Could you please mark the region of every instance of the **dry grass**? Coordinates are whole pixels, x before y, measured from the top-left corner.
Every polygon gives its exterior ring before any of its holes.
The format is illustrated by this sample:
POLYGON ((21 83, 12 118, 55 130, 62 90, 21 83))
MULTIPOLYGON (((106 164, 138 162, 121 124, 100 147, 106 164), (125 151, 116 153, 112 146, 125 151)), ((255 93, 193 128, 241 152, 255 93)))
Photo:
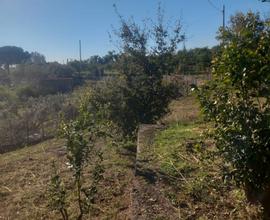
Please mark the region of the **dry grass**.
POLYGON ((182 97, 172 102, 169 107, 171 111, 160 121, 166 124, 171 124, 177 122, 186 123, 190 123, 195 121, 198 120, 199 116, 200 116, 199 105, 198 101, 192 96, 187 96, 189 97, 182 97))
POLYGON ((43 219, 50 218, 51 215, 46 206, 46 199, 45 197, 47 185, 50 179, 50 168, 52 161, 57 159, 62 167, 64 173, 63 140, 49 140, 38 145, 24 148, 16 151, 0 155, 0 170, 1 174, 0 185, 0 219, 43 219))
MULTIPOLYGON (((37 145, 0 155, 0 171, 1 175, 0 184, 0 219, 61 219, 59 213, 50 210, 48 204, 47 190, 50 179, 52 161, 56 160, 64 181, 69 189, 72 184, 72 176, 66 165, 64 142, 63 140, 52 139, 37 145)), ((129 214, 130 194, 130 185, 133 174, 132 169, 134 157, 134 153, 130 153, 128 157, 125 153, 125 149, 118 150, 114 148, 107 147, 104 156, 104 163, 106 170, 100 191, 94 210, 91 214, 91 219, 128 219, 129 214)), ((70 204, 69 212, 72 213, 73 219, 76 212, 76 206, 74 202, 74 196, 72 193, 68 200, 70 204)))

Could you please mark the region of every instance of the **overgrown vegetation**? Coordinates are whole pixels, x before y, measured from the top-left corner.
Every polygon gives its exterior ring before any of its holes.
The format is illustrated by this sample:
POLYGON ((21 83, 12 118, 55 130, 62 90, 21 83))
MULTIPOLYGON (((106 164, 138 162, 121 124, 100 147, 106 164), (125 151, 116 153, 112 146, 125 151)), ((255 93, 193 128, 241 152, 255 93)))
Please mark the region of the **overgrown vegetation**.
POLYGON ((0 98, 0 132, 1 130, 0 138, 1 142, 0 147, 0 153, 5 152, 15 148, 30 144, 56 136, 58 127, 62 119, 69 120, 75 117, 78 113, 77 102, 78 104, 77 97, 82 92, 78 89, 71 94, 62 94, 52 95, 36 98, 28 98, 24 100, 19 99, 15 92, 5 87, 0 87, 2 96, 0 98))

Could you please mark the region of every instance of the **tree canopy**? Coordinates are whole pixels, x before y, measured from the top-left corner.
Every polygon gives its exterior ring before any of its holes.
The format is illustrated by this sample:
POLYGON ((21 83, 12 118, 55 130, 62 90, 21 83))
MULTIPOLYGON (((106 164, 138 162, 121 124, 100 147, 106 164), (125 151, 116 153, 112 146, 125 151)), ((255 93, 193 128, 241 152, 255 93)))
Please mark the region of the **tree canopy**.
POLYGON ((120 42, 119 49, 120 47, 119 55, 117 61, 117 78, 106 82, 104 87, 104 83, 95 90, 91 101, 93 106, 96 110, 103 109, 107 110, 106 114, 109 120, 114 122, 121 130, 125 136, 133 135, 140 123, 152 123, 166 113, 169 102, 175 95, 175 91, 172 86, 163 84, 163 79, 164 75, 172 73, 178 63, 174 58, 179 44, 183 39, 182 29, 178 21, 173 27, 166 24, 163 19, 163 13, 159 7, 157 21, 147 26, 142 27, 136 23, 131 19, 124 19, 119 13, 120 24, 120 28, 114 31, 120 42))
POLYGON ((30 58, 30 54, 26 51, 25 52, 22 48, 14 46, 3 46, 5 47, 0 47, 0 65, 4 65, 5 67, 8 71, 9 73, 9 66, 13 64, 19 64, 25 61, 29 58, 30 58))

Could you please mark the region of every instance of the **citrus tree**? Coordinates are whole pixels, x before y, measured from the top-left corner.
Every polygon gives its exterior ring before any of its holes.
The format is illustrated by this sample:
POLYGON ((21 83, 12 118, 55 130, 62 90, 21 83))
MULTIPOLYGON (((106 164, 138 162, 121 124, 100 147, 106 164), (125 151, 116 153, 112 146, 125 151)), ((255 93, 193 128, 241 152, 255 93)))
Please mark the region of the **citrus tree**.
POLYGON ((269 22, 260 18, 259 14, 248 12, 247 14, 239 13, 232 17, 230 25, 220 32, 218 37, 222 42, 222 50, 213 61, 212 71, 213 79, 206 85, 199 89, 199 97, 203 111, 208 119, 213 122, 213 136, 220 153, 223 155, 230 168, 230 176, 235 180, 238 185, 243 187, 246 191, 248 199, 253 200, 259 200, 265 207, 269 198, 270 176, 270 77, 270 35, 269 22))
POLYGON ((68 212, 68 208, 73 204, 68 204, 68 199, 75 193, 75 206, 78 210, 77 216, 72 218, 73 219, 82 220, 86 214, 90 213, 96 200, 100 181, 103 179, 104 168, 102 164, 103 157, 101 150, 94 149, 96 141, 100 136, 104 136, 102 124, 96 120, 88 108, 89 99, 92 95, 86 93, 80 101, 79 114, 75 119, 68 122, 62 122, 60 129, 60 134, 66 141, 66 150, 67 164, 73 175, 73 183, 70 191, 68 190, 61 178, 60 174, 54 163, 53 166, 53 170, 49 187, 49 204, 52 209, 60 212, 63 220, 69 220, 70 216, 74 216, 74 213, 68 212), (91 171, 90 182, 86 180, 85 173, 91 171), (92 169, 89 167, 92 165, 92 169))

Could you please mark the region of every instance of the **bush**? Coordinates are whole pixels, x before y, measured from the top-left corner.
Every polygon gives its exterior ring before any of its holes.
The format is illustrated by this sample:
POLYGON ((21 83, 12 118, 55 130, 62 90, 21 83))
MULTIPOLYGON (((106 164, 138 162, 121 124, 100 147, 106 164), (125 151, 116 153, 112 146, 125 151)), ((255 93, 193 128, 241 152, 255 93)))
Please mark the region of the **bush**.
MULTIPOLYGON (((250 193, 259 195, 259 192, 265 192, 270 186, 270 172, 269 168, 270 164, 270 101, 269 97, 270 91, 270 44, 270 29, 267 21, 260 18, 259 14, 254 14, 250 12, 246 14, 239 13, 232 17, 230 26, 220 33, 219 37, 223 43, 223 48, 221 52, 213 61, 213 79, 199 91, 199 96, 203 110, 209 120, 214 123, 213 136, 215 138, 217 146, 227 162, 233 166, 229 174, 236 182, 239 186, 243 186, 248 194, 250 193)), ((259 200, 264 203, 265 199, 263 195, 259 200)))

